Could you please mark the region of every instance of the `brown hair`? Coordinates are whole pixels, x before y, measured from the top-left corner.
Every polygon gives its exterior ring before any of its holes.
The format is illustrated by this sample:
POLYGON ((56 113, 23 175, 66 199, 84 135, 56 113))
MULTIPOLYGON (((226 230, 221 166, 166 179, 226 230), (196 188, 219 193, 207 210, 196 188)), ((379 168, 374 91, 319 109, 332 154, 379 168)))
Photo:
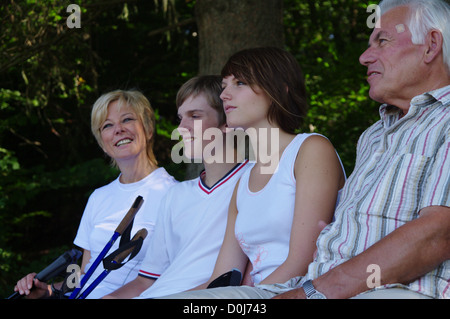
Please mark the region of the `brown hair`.
POLYGON ((280 128, 289 133, 295 134, 302 124, 308 109, 304 79, 301 69, 296 59, 288 52, 275 47, 264 47, 262 48, 253 48, 240 51, 231 56, 223 68, 221 74, 224 77, 231 75, 251 86, 258 85, 268 96, 272 102, 267 115, 270 122, 278 124, 280 128))
POLYGON ((177 94, 176 99, 176 105, 178 109, 190 96, 194 98, 199 94, 204 94, 206 98, 208 103, 211 107, 217 111, 219 121, 219 125, 226 124, 226 119, 221 98, 220 100, 220 95, 222 91, 222 77, 218 75, 205 75, 192 78, 183 84, 180 88, 177 94))

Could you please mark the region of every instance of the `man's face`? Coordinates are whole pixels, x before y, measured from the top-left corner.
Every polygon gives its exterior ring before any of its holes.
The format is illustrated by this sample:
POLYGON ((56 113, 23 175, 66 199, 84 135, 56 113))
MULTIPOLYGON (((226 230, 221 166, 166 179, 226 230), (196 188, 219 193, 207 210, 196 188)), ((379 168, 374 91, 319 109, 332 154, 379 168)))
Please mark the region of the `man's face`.
POLYGON ((206 160, 202 157, 204 148, 212 141, 210 140, 205 140, 204 134, 207 129, 225 130, 225 124, 221 125, 219 123, 219 115, 217 111, 210 106, 204 94, 201 93, 194 97, 190 97, 178 108, 178 115, 180 122, 178 130, 183 139, 184 144, 185 156, 191 159, 199 159, 206 160))
POLYGON ((367 76, 367 80, 370 85, 370 89, 369 94, 372 99, 381 103, 387 103, 401 107, 401 104, 407 101, 409 107, 409 102, 414 96, 424 92, 416 92, 417 85, 424 76, 421 63, 423 56, 423 45, 417 45, 412 43, 411 38, 411 33, 407 26, 408 12, 409 8, 402 6, 393 9, 385 13, 380 19, 381 27, 374 29, 369 41, 369 48, 360 56, 360 63, 368 68, 367 76))

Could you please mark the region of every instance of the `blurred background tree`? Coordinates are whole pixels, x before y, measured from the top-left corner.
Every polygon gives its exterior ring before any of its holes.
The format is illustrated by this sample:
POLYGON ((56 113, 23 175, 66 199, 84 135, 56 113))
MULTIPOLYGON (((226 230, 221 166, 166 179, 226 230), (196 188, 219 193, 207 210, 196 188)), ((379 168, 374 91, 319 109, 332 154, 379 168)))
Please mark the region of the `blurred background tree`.
POLYGON ((371 30, 367 26, 367 3, 354 0, 230 0, 69 0, 8 0, 0 8, 1 29, 0 41, 0 294, 8 295, 17 279, 32 270, 38 271, 72 244, 88 196, 95 189, 118 177, 90 134, 90 107, 99 95, 113 89, 139 88, 150 100, 157 114, 157 139, 155 147, 159 163, 180 180, 196 175, 184 165, 174 165, 170 158, 171 147, 177 142, 170 139, 171 133, 177 124, 174 101, 177 90, 187 79, 198 74, 217 73, 227 57, 236 51, 248 47, 270 45, 283 47, 295 55, 303 69, 309 95, 310 111, 302 131, 322 133, 330 139, 339 153, 349 176, 353 168, 356 142, 360 133, 378 118, 377 104, 369 99, 364 67, 360 66, 357 58, 365 50, 371 30), (70 14, 66 9, 71 2, 81 7, 81 28, 68 28, 66 21, 70 14))

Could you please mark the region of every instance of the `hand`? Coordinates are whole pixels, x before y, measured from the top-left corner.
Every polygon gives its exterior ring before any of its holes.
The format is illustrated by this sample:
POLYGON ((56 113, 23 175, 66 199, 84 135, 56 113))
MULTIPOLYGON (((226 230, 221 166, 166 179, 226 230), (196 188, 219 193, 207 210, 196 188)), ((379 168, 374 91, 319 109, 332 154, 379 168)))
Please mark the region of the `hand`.
POLYGON ((272 298, 273 299, 306 299, 306 296, 304 292, 303 288, 296 288, 284 293, 278 295, 272 298))
POLYGON ((37 273, 31 273, 18 281, 16 287, 15 285, 14 291, 18 292, 23 295, 30 299, 37 299, 47 297, 51 294, 51 290, 47 284, 39 281, 40 280, 34 279, 37 273))

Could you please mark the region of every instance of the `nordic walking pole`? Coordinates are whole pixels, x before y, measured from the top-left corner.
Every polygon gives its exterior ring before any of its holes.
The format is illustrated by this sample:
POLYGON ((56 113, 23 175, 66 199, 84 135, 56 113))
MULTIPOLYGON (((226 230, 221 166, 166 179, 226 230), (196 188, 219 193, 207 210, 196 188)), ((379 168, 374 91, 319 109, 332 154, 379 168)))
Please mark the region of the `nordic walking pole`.
MULTIPOLYGON (((62 271, 66 270, 68 265, 75 263, 80 257, 82 253, 76 249, 71 249, 73 250, 67 251, 60 256, 35 276, 34 279, 37 279, 42 282, 46 282, 52 278, 58 276, 62 271)), ((10 296, 6 299, 17 299, 23 296, 19 292, 15 292, 10 296)))
MULTIPOLYGON (((142 245, 142 241, 147 237, 148 231, 144 228, 136 233, 133 237, 131 241, 130 240, 131 247, 127 249, 120 253, 112 259, 111 263, 118 266, 119 269, 122 265, 121 264, 130 254, 134 254, 128 259, 130 260, 139 252, 142 245), (141 243, 135 243, 140 239, 141 243)), ((85 299, 92 291, 113 269, 107 269, 110 267, 104 267, 105 269, 95 280, 92 284, 85 289, 77 299, 85 299)))
POLYGON ((97 257, 94 262, 83 277, 80 282, 80 286, 73 291, 68 299, 75 299, 78 294, 96 269, 102 260, 106 255, 117 239, 119 237, 120 237, 132 221, 137 212, 141 206, 143 201, 142 196, 138 196, 135 200, 132 206, 129 210, 116 229, 114 233, 109 241, 105 246, 101 252, 97 257))

